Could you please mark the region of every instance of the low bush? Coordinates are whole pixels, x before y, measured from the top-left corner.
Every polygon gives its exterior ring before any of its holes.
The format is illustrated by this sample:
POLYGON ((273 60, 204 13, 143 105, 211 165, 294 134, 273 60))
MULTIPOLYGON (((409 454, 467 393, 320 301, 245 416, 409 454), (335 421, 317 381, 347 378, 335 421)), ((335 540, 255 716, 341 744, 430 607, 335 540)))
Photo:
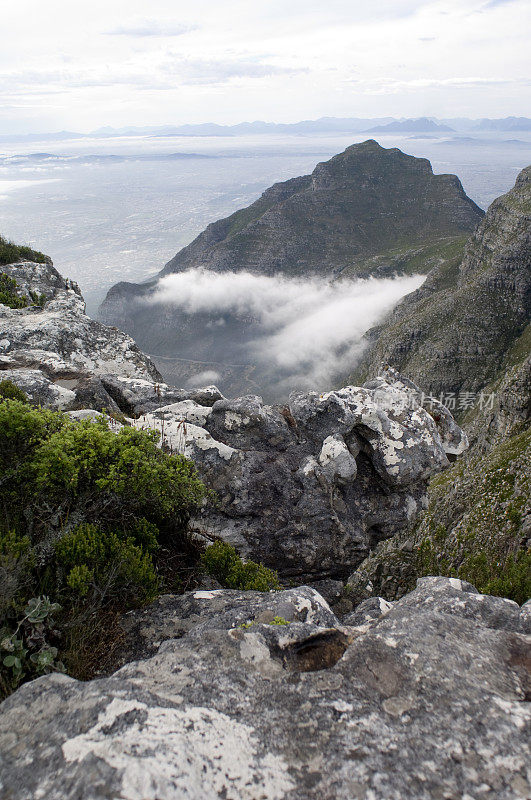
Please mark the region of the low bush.
POLYGON ((13 243, 0 236, 0 264, 5 265, 15 263, 19 261, 26 260, 43 264, 46 260, 46 255, 27 246, 21 246, 13 243))
POLYGON ((11 308, 16 309, 27 307, 27 300, 25 296, 21 296, 17 294, 17 284, 16 280, 2 272, 0 272, 0 303, 11 308))
POLYGON ((31 407, 20 399, 0 399, 0 626, 4 642, 11 641, 20 652, 15 663, 10 656, 15 652, 1 650, 0 691, 5 694, 41 667, 51 668, 59 656, 69 667, 75 656, 69 643, 76 641, 79 650, 84 628, 98 629, 93 617, 146 602, 156 595, 168 572, 158 560, 162 550, 177 570, 192 548, 186 531, 189 517, 209 495, 191 463, 182 456, 170 456, 156 447, 157 433, 125 428, 114 434, 103 421, 74 421, 65 414, 31 407), (42 628, 39 650, 32 649, 33 633, 28 640, 27 606, 46 596, 53 607, 55 629, 42 628), (55 647, 59 653, 32 659, 32 655, 52 651, 55 647), (183 558, 175 558, 175 553, 184 552, 183 558))
POLYGON ((49 643, 57 633, 53 628, 53 616, 62 609, 59 604, 50 602, 49 597, 41 596, 29 601, 24 608, 15 628, 3 627, 0 631, 0 694, 5 696, 15 689, 22 680, 27 680, 52 671, 64 671, 64 665, 57 659, 58 649, 49 643))
POLYGON ((205 549, 201 557, 202 563, 207 573, 216 579, 223 586, 231 589, 260 591, 264 592, 281 588, 280 586, 277 573, 261 564, 251 561, 244 562, 233 547, 225 542, 217 541, 205 549))
POLYGON ((24 391, 21 389, 9 379, 0 380, 0 401, 3 399, 8 399, 17 400, 24 403, 28 403, 28 399, 24 391))

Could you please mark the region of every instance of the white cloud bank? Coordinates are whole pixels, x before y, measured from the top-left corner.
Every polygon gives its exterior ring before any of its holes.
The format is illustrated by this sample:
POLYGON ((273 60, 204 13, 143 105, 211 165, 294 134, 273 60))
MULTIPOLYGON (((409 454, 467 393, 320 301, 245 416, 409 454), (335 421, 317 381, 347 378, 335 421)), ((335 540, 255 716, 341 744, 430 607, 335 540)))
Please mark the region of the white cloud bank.
POLYGON ((276 386, 275 394, 285 395, 291 389, 327 389, 337 377, 350 373, 364 349, 362 335, 395 306, 402 297, 420 286, 425 277, 419 275, 384 279, 344 280, 331 283, 323 279, 290 279, 279 276, 271 277, 255 275, 247 272, 230 272, 218 273, 195 269, 186 272, 169 275, 161 279, 151 302, 169 304, 187 314, 211 313, 213 325, 222 320, 229 326, 231 318, 252 320, 253 337, 247 342, 235 341, 233 351, 227 354, 227 362, 243 349, 246 359, 257 364, 257 370, 263 377, 264 386, 276 386))

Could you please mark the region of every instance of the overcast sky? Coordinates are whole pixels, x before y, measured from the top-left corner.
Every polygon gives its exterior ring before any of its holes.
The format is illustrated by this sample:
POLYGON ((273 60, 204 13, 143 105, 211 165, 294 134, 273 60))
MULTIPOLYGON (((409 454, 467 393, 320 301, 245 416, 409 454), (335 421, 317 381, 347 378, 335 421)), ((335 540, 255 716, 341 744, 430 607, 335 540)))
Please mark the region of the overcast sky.
POLYGON ((234 0, 32 0, 2 0, 0 60, 0 132, 70 129, 87 131, 103 125, 179 123, 210 121, 232 123, 246 120, 291 121, 322 116, 484 116, 531 115, 529 38, 531 7, 529 0, 234 0))

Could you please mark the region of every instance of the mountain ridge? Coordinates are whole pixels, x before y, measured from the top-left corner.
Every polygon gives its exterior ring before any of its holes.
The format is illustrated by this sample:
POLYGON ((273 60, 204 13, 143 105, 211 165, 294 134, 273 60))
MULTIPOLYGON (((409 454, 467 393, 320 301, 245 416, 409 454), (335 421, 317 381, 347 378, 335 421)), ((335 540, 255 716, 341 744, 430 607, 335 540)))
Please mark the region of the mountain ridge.
POLYGON ((410 119, 402 121, 395 121, 385 124, 376 126, 365 131, 367 133, 383 133, 406 132, 431 132, 435 133, 440 132, 454 132, 455 129, 443 123, 439 123, 429 118, 423 117, 415 119, 410 119))
MULTIPOLYGON (((80 138, 147 135, 164 136, 228 136, 242 134, 285 133, 315 133, 364 132, 370 127, 396 122, 411 121, 411 118, 394 118, 390 116, 372 118, 326 116, 311 120, 303 120, 292 123, 280 123, 260 121, 246 121, 234 124, 208 123, 190 123, 179 125, 167 124, 163 125, 141 126, 128 125, 117 128, 110 126, 103 126, 87 133, 64 131, 17 134, 4 134, 0 136, 0 142, 61 140, 67 138, 80 138)), ((448 125, 457 130, 479 130, 492 131, 531 130, 531 118, 510 116, 503 118, 451 118, 447 119, 430 117, 434 122, 448 125)))
POLYGON ((387 363, 407 374, 436 396, 443 392, 478 391, 497 377, 510 351, 530 321, 531 301, 531 165, 521 171, 513 188, 492 203, 485 217, 467 243, 463 260, 449 268, 443 265, 435 268, 428 276, 424 285, 403 300, 380 326, 367 333, 368 349, 351 377, 364 379, 377 370, 377 364, 387 363))
MULTIPOLYGON (((460 255, 466 239, 485 213, 466 195, 457 176, 434 174, 429 161, 409 156, 396 148, 384 149, 373 140, 351 146, 328 161, 318 164, 312 173, 270 186, 254 204, 210 225, 163 267, 159 275, 143 284, 118 283, 110 289, 100 308, 99 318, 106 323, 118 325, 132 335, 146 351, 156 356, 221 362, 242 363, 240 343, 254 339, 257 332, 250 319, 224 315, 224 329, 212 329, 211 314, 183 312, 162 301, 152 302, 158 279, 195 269, 221 273, 243 272, 259 276, 305 279, 364 278, 427 273, 434 264, 452 262, 460 255)), ((272 381, 255 372, 255 387, 223 383, 225 393, 265 391, 272 381)), ((179 361, 167 378, 174 381, 183 379, 179 361)), ((159 370, 170 366, 161 362, 159 370)))

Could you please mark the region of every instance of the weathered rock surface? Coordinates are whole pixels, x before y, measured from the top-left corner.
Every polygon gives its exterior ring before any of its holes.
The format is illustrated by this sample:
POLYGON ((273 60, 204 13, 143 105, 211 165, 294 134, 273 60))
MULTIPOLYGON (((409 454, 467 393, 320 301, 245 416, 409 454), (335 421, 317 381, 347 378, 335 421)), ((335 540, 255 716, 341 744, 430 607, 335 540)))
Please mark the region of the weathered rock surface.
MULTIPOLYGON (((208 541, 218 537, 233 544, 243 555, 264 562, 286 576, 303 575, 315 578, 345 578, 378 542, 411 525, 424 504, 428 479, 449 464, 448 455, 463 453, 468 440, 447 411, 435 405, 431 414, 418 404, 419 390, 391 370, 364 388, 350 387, 321 395, 314 393, 293 395, 287 407, 266 406, 259 397, 212 400, 216 390, 204 390, 210 406, 188 399, 165 405, 132 421, 136 427, 159 431, 167 449, 191 457, 208 486, 217 493, 219 503, 210 505, 192 523, 192 531, 208 541)), ((132 406, 136 381, 121 379, 121 384, 132 406)))
POLYGON ((515 354, 522 348, 529 354, 529 325, 531 318, 531 166, 521 171, 513 189, 492 203, 484 219, 468 242, 463 260, 452 265, 442 265, 433 269, 422 286, 399 303, 383 324, 368 334, 370 346, 348 383, 363 380, 379 371, 382 363, 389 364, 411 377, 426 391, 436 396, 464 390, 476 392, 498 378, 503 371, 514 364, 515 354))
POLYGON ((200 590, 179 595, 162 595, 146 608, 130 611, 121 618, 120 627, 123 633, 122 644, 116 654, 120 666, 128 661, 148 657, 156 653, 163 641, 181 637, 193 630, 195 634, 205 629, 226 629, 254 624, 269 624, 279 618, 287 622, 298 622, 324 627, 337 627, 339 622, 322 596, 311 587, 299 587, 277 592, 246 592, 226 589, 200 590))
MULTIPOLYGON (((475 798, 487 800, 527 800, 531 788, 526 770, 529 765, 529 638, 518 631, 518 620, 528 612, 498 598, 481 598, 470 585, 451 579, 429 578, 420 582, 417 589, 368 623, 344 628, 308 588, 266 596, 261 604, 254 596, 202 592, 181 599, 176 608, 179 619, 189 613, 190 631, 179 639, 166 640, 155 656, 129 664, 110 677, 82 683, 55 673, 23 686, 0 706, 0 795, 7 800, 106 800, 119 797, 125 800, 246 800, 421 800, 475 798), (263 610, 285 608, 314 606, 316 616, 284 625, 271 625, 263 610), (210 613, 209 602, 220 612, 210 613)), ((163 619, 169 611, 168 604, 157 607, 163 619)))
MULTIPOLYGON (((89 318, 84 312, 85 304, 77 284, 61 277, 50 263, 23 262, 10 265, 0 265, 0 270, 16 280, 20 295, 29 296, 30 291, 47 296, 43 307, 31 306, 21 309, 12 309, 0 304, 0 375, 15 381, 37 402, 60 407, 76 404, 76 388, 86 392, 86 378, 113 373, 156 381, 161 377, 150 359, 141 352, 131 338, 118 329, 106 326, 89 318)), ((100 399, 112 410, 112 403, 99 386, 100 399)))

